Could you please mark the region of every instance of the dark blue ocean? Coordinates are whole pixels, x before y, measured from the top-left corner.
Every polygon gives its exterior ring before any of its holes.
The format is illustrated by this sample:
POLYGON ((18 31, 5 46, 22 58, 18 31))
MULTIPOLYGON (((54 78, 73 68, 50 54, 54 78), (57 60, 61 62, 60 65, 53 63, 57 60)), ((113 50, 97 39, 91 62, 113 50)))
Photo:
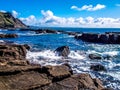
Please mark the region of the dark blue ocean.
MULTIPOLYGON (((65 34, 35 34, 35 32, 29 31, 10 30, 0 30, 0 33, 15 33, 19 35, 19 37, 18 38, 6 39, 1 39, 0 42, 5 41, 12 42, 20 44, 27 44, 31 46, 31 50, 27 52, 27 59, 31 61, 30 62, 39 64, 44 65, 59 65, 63 63, 69 63, 74 71, 74 73, 89 73, 92 77, 96 77, 101 79, 106 87, 112 88, 115 90, 120 90, 120 45, 118 44, 99 44, 84 42, 83 41, 74 39, 74 36, 69 35, 65 34), (69 58, 64 58, 57 55, 54 51, 56 48, 64 45, 66 45, 70 47, 70 53, 68 57, 69 58), (94 64, 101 64, 105 66, 107 70, 107 72, 97 72, 90 70, 90 66, 94 64), (104 57, 108 56, 111 58, 104 58, 101 60, 90 60, 88 57, 89 54, 93 54, 91 53, 96 53, 100 54, 104 57)), ((50 28, 50 27, 46 29, 60 30, 78 32, 88 32, 95 33, 114 32, 120 32, 120 29, 114 28, 61 28, 55 27, 57 28, 50 28)))

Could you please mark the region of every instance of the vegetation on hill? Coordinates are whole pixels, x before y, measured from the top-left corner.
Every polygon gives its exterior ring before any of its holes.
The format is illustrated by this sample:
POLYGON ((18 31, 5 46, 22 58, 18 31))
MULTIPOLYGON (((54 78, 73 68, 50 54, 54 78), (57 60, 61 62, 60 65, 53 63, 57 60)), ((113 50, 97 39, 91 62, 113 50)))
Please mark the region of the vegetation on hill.
POLYGON ((0 28, 4 29, 8 29, 21 28, 26 28, 28 27, 24 24, 18 19, 12 16, 12 14, 8 12, 0 12, 0 28))

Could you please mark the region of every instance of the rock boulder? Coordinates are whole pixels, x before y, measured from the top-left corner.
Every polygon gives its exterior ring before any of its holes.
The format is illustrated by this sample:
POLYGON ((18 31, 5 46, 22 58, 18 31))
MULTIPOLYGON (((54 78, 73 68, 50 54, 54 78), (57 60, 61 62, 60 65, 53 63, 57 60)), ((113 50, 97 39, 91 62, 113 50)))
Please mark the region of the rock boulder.
POLYGON ((91 65, 90 68, 91 70, 96 71, 107 71, 105 67, 103 65, 99 64, 95 65, 91 65))
POLYGON ((67 46, 63 46, 59 47, 54 51, 57 52, 59 56, 67 57, 69 55, 70 51, 69 47, 67 46))

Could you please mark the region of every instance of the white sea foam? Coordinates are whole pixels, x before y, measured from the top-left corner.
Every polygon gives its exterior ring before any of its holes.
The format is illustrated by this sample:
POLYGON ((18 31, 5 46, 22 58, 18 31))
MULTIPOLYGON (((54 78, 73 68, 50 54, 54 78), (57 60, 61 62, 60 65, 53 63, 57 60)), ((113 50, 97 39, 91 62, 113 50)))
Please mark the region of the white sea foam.
POLYGON ((43 63, 41 64, 46 63, 51 63, 52 65, 56 63, 56 61, 63 61, 63 62, 67 60, 71 61, 72 60, 80 60, 85 59, 85 56, 79 53, 80 52, 71 51, 69 55, 68 54, 68 58, 65 58, 61 56, 58 56, 58 54, 51 50, 44 50, 42 51, 32 52, 28 51, 27 56, 26 58, 32 62, 35 63, 33 62, 37 63, 41 63, 39 64, 43 63))
POLYGON ((75 51, 71 51, 69 55, 68 54, 68 58, 80 60, 85 59, 85 56, 76 51, 75 53, 75 51))
POLYGON ((1 40, 0 39, 0 43, 3 43, 5 41, 1 40))
POLYGON ((44 35, 42 33, 38 34, 37 34, 34 32, 28 32, 26 33, 18 33, 18 35, 25 36, 34 36, 37 35, 35 36, 40 35, 44 35))
POLYGON ((55 51, 47 50, 43 50, 45 51, 35 52, 30 52, 30 50, 27 54, 27 58, 30 59, 31 59, 31 58, 35 60, 36 59, 42 58, 47 59, 58 59, 62 58, 58 56, 53 52, 55 51))
POLYGON ((103 52, 102 54, 104 55, 115 56, 119 54, 119 52, 117 51, 112 51, 108 52, 103 52))
POLYGON ((107 56, 105 55, 110 56, 111 56, 111 57, 119 55, 119 51, 113 51, 105 52, 107 51, 103 52, 99 52, 92 50, 88 50, 87 54, 92 54, 96 53, 102 55, 103 56, 107 56))

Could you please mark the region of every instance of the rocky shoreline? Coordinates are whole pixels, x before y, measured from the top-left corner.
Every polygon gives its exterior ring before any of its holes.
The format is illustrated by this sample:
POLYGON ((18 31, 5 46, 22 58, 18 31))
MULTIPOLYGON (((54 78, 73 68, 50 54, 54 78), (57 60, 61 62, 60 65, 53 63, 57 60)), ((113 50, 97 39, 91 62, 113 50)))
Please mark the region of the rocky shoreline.
POLYGON ((71 68, 68 64, 64 64, 59 66, 43 66, 29 63, 28 59, 27 61, 26 58, 27 49, 28 50, 31 48, 27 45, 8 44, 1 43, 0 46, 0 88, 3 90, 109 90, 105 88, 100 80, 95 78, 92 78, 89 74, 85 73, 77 74, 73 74, 73 72, 71 68))

